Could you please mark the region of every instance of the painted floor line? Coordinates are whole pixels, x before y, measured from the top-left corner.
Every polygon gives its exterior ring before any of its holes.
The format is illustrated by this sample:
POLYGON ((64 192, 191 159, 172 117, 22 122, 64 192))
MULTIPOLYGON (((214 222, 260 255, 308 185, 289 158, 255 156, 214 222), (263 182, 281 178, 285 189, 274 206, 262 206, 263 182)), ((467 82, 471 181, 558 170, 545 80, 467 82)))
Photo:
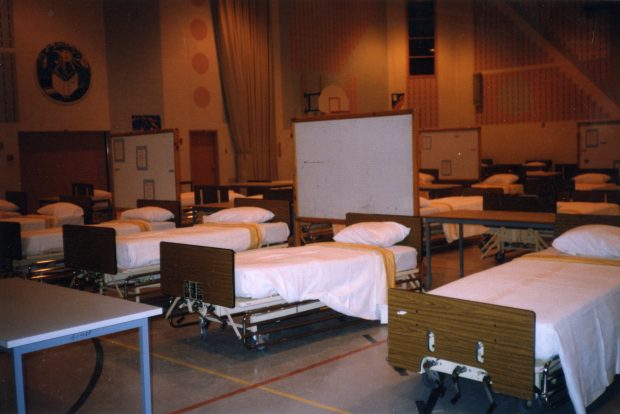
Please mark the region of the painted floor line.
MULTIPOLYGON (((171 357, 151 351, 150 356, 227 380, 245 386, 233 391, 191 405, 171 412, 171 414, 178 414, 185 413, 242 393, 255 389, 259 389, 263 391, 328 411, 341 414, 348 414, 348 412, 343 410, 300 397, 296 395, 277 390, 266 386, 267 385, 281 380, 345 358, 358 353, 378 346, 386 342, 386 340, 381 340, 347 352, 326 359, 268 379, 260 382, 256 383, 193 364, 171 357)), ((139 347, 123 343, 112 339, 104 338, 105 341, 125 348, 131 349, 135 351, 139 351, 139 347)))

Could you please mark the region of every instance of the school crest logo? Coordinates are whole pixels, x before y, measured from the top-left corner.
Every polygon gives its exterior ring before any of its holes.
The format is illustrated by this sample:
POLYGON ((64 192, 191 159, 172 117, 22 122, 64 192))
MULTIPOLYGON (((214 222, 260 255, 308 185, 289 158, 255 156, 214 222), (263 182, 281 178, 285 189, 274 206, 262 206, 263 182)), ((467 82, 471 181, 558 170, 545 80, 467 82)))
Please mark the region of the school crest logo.
POLYGON ((72 103, 82 98, 86 93, 90 85, 91 79, 91 72, 89 64, 78 49, 64 42, 57 42, 48 45, 40 52, 36 62, 37 78, 39 86, 50 98, 63 103, 72 103))

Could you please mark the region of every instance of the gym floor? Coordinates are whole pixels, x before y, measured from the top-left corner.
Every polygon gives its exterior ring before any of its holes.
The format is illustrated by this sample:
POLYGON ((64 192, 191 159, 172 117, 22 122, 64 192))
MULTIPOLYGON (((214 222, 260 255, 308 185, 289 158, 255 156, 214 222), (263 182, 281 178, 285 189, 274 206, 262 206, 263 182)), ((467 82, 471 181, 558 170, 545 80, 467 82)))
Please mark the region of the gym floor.
MULTIPOLYGON (((363 321, 335 330, 270 346, 263 350, 248 350, 236 339, 230 327, 223 330, 212 323, 206 341, 202 339, 197 325, 174 329, 162 317, 150 320, 153 412, 161 413, 418 413, 418 402, 427 399, 430 391, 417 373, 398 373, 387 362, 387 328, 379 323, 363 321)), ((28 413, 67 413, 78 400, 87 386, 95 366, 96 354, 92 340, 26 355, 24 361, 28 413)), ((103 371, 92 392, 77 412, 92 413, 138 413, 141 408, 137 331, 101 337, 103 352, 103 371)), ((436 404, 433 413, 485 413, 490 404, 481 385, 467 380, 461 380, 462 397, 455 405, 450 402, 454 394, 450 381, 446 381, 447 393, 436 404)), ((457 251, 449 250, 433 254, 434 287, 457 278, 458 266, 457 251)), ((11 363, 8 353, 0 355, 0 413, 15 411, 11 363)), ((620 381, 618 377, 605 394, 588 407, 588 413, 620 413, 620 381)), ((472 246, 466 249, 465 269, 468 274, 495 265, 494 259, 479 260, 479 248, 472 246)), ((517 399, 496 394, 496 414, 525 412, 517 399)), ((571 403, 567 403, 553 410, 543 408, 542 412, 561 414, 575 413, 571 403)))

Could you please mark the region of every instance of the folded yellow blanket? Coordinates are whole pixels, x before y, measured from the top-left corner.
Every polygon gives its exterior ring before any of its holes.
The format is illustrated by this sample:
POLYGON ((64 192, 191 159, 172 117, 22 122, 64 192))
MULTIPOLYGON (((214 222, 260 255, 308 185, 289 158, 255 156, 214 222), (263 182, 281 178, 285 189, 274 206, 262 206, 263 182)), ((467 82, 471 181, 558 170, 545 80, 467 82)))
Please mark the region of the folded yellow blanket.
POLYGON ((620 266, 620 259, 610 259, 597 257, 564 255, 551 254, 541 251, 542 252, 531 253, 523 256, 518 259, 523 260, 542 260, 563 262, 567 262, 598 265, 615 266, 620 266))
POLYGON ((377 246, 353 243, 331 242, 316 243, 315 244, 330 247, 347 248, 351 249, 372 251, 380 254, 383 260, 386 272, 386 282, 388 288, 394 288, 396 279, 396 271, 395 258, 394 254, 391 250, 377 246))
POLYGON ((146 221, 137 219, 125 219, 121 220, 112 220, 105 223, 113 224, 112 225, 116 223, 121 224, 132 224, 138 226, 141 232, 151 231, 152 227, 150 223, 146 221))
POLYGON ((212 227, 231 228, 244 228, 248 230, 250 235, 250 243, 248 249, 255 249, 260 247, 262 238, 261 229, 258 223, 243 223, 239 222, 233 223, 226 223, 208 222, 199 224, 200 225, 212 227))

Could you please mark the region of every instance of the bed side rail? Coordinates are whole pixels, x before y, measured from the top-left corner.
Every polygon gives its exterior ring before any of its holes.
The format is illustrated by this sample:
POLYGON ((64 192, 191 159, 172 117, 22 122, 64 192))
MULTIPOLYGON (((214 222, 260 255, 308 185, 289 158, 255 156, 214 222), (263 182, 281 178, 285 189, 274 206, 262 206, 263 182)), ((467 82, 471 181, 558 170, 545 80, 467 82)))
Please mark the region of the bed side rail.
POLYGON ((76 225, 63 225, 63 232, 64 257, 66 267, 74 269, 100 273, 113 274, 117 274, 116 257, 116 231, 112 228, 76 225))
POLYGON ((162 292, 166 295, 196 300, 214 305, 218 305, 231 308, 235 308, 234 255, 234 250, 167 242, 160 242, 160 279, 162 292))
POLYGON ((534 400, 534 346, 535 314, 530 311, 457 299, 390 288, 388 300, 389 308, 388 341, 388 362, 394 367, 420 372, 422 358, 431 357, 485 370, 490 377, 495 391, 526 400, 534 400), (482 346, 483 351, 482 358, 479 352, 482 346))

